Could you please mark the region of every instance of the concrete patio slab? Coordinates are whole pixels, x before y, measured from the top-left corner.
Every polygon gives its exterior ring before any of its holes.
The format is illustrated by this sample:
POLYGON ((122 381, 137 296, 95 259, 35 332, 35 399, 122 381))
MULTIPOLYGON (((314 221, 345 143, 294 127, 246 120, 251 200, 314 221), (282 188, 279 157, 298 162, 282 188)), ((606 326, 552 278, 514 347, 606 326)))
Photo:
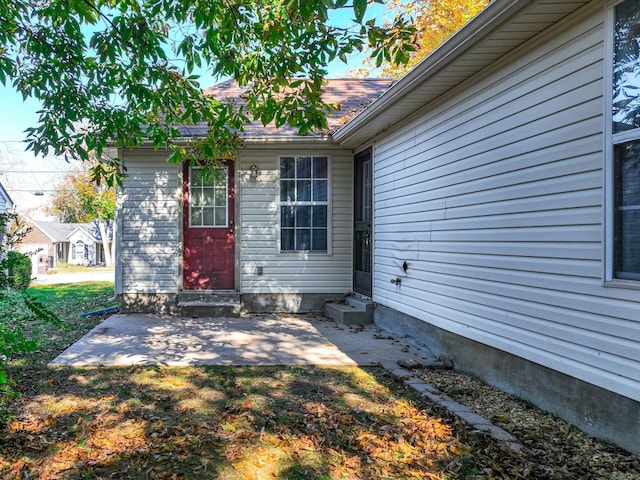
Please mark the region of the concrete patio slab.
POLYGON ((431 354, 389 334, 373 325, 359 326, 345 326, 318 315, 259 315, 236 318, 193 318, 132 314, 116 314, 105 320, 51 362, 50 366, 120 366, 143 365, 183 366, 192 365, 316 365, 329 366, 352 365, 376 365, 383 361, 412 360, 418 362, 430 362, 434 360, 431 354))

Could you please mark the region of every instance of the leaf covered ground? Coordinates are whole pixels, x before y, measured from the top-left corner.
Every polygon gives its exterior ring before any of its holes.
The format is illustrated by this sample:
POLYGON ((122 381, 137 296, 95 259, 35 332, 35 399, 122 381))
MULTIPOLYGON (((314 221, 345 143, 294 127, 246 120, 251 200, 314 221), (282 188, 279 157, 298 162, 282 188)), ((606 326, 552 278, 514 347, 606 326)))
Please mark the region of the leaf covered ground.
POLYGON ((522 404, 528 424, 517 414, 520 403, 468 377, 448 371, 418 370, 429 382, 472 408, 493 408, 482 413, 507 430, 514 421, 512 432, 525 445, 521 453, 512 452, 461 422, 440 407, 427 402, 379 368, 255 367, 200 367, 178 368, 146 367, 74 369, 45 367, 65 346, 99 322, 100 318, 78 319, 77 312, 90 310, 90 296, 100 299, 95 309, 105 306, 109 294, 107 286, 86 284, 82 289, 55 285, 37 292, 73 326, 72 331, 48 332, 37 354, 13 360, 9 370, 21 395, 8 401, 7 410, 13 416, 0 429, 0 477, 20 479, 365 479, 487 479, 491 478, 570 479, 640 479, 638 458, 589 438, 532 407, 522 404))

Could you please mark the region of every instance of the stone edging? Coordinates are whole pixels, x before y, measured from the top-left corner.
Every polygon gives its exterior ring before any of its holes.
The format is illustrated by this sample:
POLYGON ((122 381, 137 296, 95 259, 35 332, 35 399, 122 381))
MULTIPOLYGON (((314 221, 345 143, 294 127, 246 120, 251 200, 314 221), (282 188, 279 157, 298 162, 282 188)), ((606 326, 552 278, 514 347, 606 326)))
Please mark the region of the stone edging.
POLYGON ((392 361, 382 361, 378 364, 396 378, 403 381, 405 385, 410 387, 423 396, 447 409, 450 412, 467 423, 473 428, 479 431, 486 433, 499 442, 511 451, 518 452, 522 450, 522 445, 517 438, 504 430, 494 425, 487 419, 477 414, 464 405, 460 404, 423 380, 412 375, 410 371, 397 365, 397 363, 392 361))

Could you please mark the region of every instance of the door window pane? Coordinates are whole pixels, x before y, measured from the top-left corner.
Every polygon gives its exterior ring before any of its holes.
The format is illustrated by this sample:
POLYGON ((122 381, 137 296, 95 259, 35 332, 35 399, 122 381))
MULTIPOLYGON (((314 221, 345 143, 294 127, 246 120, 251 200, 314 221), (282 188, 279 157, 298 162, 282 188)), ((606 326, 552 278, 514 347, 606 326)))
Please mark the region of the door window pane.
POLYGON ((214 225, 214 209, 212 208, 203 208, 202 223, 204 225, 214 225))

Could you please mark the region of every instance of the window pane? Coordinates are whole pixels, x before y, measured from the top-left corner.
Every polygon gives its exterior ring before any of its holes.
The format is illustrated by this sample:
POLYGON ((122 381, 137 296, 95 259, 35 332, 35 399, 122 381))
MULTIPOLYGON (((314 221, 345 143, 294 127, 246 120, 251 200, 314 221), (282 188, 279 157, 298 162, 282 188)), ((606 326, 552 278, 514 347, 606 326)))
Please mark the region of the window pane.
POLYGON ((328 192, 327 191, 328 189, 327 180, 313 180, 313 201, 327 201, 328 192))
POLYGON ((205 188, 203 191, 203 205, 206 206, 213 206, 214 204, 214 190, 211 188, 205 188))
POLYGON ((281 201, 290 202, 296 201, 295 190, 295 180, 282 180, 280 188, 280 197, 281 201))
POLYGON ((216 188, 215 191, 215 203, 213 203, 217 206, 226 206, 227 200, 227 194, 226 187, 224 188, 216 188))
POLYGON ((299 180, 295 183, 297 183, 297 201, 311 201, 311 180, 299 180))
POLYGON ((315 157, 313 163, 313 178, 327 178, 328 176, 327 161, 327 157, 315 157))
POLYGON ((201 226, 202 224, 202 209, 197 207, 192 207, 191 210, 191 225, 194 226, 201 226))
POLYGON ((296 229, 296 241, 295 250, 311 250, 311 229, 296 229))
POLYGON ((327 226, 327 206, 323 205, 319 206, 313 206, 313 221, 312 226, 315 228, 321 227, 326 228, 327 226))
POLYGON ((640 142, 631 142, 626 144, 618 145, 615 150, 615 217, 614 221, 615 237, 615 249, 614 253, 616 274, 617 278, 629 278, 640 279, 640 142))
POLYGON ((227 224, 226 213, 226 207, 216 207, 215 210, 215 221, 214 225, 217 226, 226 226, 227 224))
POLYGON ((203 208, 202 225, 205 226, 211 226, 215 225, 214 222, 214 209, 212 208, 203 208))
POLYGON ((219 168, 215 170, 213 175, 210 179, 207 185, 219 187, 226 189, 227 179, 227 167, 222 167, 224 168, 219 168))
POLYGON ((192 168, 191 173, 191 185, 194 186, 200 186, 204 183, 203 182, 201 175, 201 169, 199 168, 192 168))
POLYGON ((302 206, 296 208, 296 227, 311 227, 311 206, 302 206))
POLYGON ((295 217, 294 213, 295 211, 295 207, 289 206, 282 206, 281 209, 281 227, 288 227, 292 228, 295 227, 295 217))
POLYGON ((286 251, 290 251, 295 250, 294 235, 294 230, 290 229, 281 229, 281 250, 286 251))
POLYGON ((295 158, 291 157, 282 157, 280 161, 280 165, 281 173, 280 171, 281 178, 295 178, 295 158))
POLYGON ((297 168, 296 170, 297 178, 311 178, 311 157, 301 157, 303 158, 298 158, 297 163, 297 168))
POLYGON ((636 0, 628 0, 615 7, 615 45, 613 71, 613 133, 640 127, 640 2, 636 0))
POLYGON ((317 251, 327 251, 327 229, 313 229, 313 239, 312 250, 317 251))

